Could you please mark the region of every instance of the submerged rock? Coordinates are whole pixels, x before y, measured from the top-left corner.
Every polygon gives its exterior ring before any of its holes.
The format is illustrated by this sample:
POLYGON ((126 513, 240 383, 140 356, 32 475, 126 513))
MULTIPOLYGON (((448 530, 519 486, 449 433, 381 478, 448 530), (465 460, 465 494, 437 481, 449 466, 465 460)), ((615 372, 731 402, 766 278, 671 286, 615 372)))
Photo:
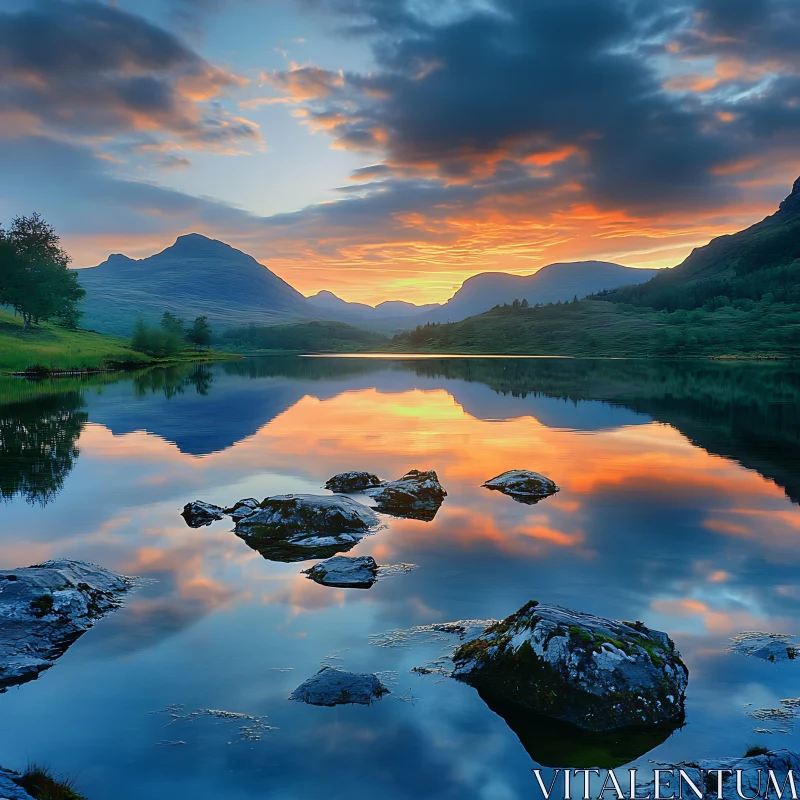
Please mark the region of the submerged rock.
POLYGON ((363 674, 347 672, 336 667, 326 666, 294 690, 288 699, 320 706, 332 706, 342 704, 360 704, 369 705, 390 692, 375 674, 363 674))
MULTIPOLYGON (((682 770, 685 776, 700 790, 706 800, 741 797, 756 798, 780 794, 768 780, 770 769, 781 787, 790 771, 796 779, 800 772, 800 754, 786 749, 776 749, 748 756, 707 759, 695 762, 671 764, 654 763, 655 768, 674 771, 673 775, 662 771, 660 796, 666 798, 671 796, 678 797, 680 791, 678 769, 682 770), (737 775, 740 775, 741 784, 737 787, 737 775), (722 778, 720 791, 719 777, 722 778)), ((647 783, 637 784, 637 797, 655 796, 656 788, 653 780, 647 783)), ((684 778, 682 796, 695 796, 684 778)), ((789 783, 785 791, 791 796, 795 794, 789 783)))
POLYGON ((665 726, 673 728, 683 723, 685 693, 689 673, 668 635, 637 623, 619 622, 532 601, 510 617, 487 628, 480 636, 460 646, 453 654, 455 669, 452 676, 477 688, 488 705, 526 712, 566 722, 591 731, 605 731, 632 726, 644 727, 665 726))
POLYGON ((336 493, 342 493, 361 492, 368 488, 380 485, 382 481, 374 474, 362 471, 352 471, 335 475, 325 483, 325 488, 336 493))
POLYGON ((510 470, 486 482, 483 486, 489 489, 499 491, 522 503, 533 504, 538 502, 542 499, 558 492, 559 488, 552 480, 535 472, 524 470, 510 470))
POLYGON ((201 501, 194 501, 185 505, 182 514, 188 526, 192 528, 197 528, 210 525, 214 521, 222 520, 225 515, 224 509, 215 505, 201 501))
POLYGON ((436 472, 428 471, 411 470, 398 480, 384 482, 379 485, 366 490, 366 494, 376 500, 376 508, 380 511, 397 517, 417 519, 429 521, 434 518, 447 494, 438 479, 436 472))
POLYGON ((335 556, 320 563, 305 571, 306 575, 316 582, 326 586, 344 588, 370 588, 377 580, 378 566, 373 557, 369 556, 354 557, 340 556, 335 556))
POLYGON ((53 560, 31 567, 0 571, 0 691, 35 679, 43 671, 51 667, 70 645, 104 615, 121 605, 120 595, 130 588, 131 580, 95 565, 79 561, 53 560))
POLYGON ((352 548, 367 534, 377 529, 379 521, 374 511, 346 496, 282 495, 265 499, 253 513, 239 519, 234 532, 268 559, 288 562, 324 558, 352 548))
POLYGON ((760 658, 772 662, 777 662, 796 659, 800 652, 797 645, 792 642, 794 635, 772 633, 756 631, 745 631, 732 638, 729 652, 760 658))

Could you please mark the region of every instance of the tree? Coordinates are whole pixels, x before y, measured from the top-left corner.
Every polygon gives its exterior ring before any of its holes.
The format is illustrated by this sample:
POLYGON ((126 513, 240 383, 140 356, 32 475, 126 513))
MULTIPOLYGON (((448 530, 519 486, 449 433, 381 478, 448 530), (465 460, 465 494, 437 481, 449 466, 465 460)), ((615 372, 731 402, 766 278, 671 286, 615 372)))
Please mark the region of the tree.
POLYGON ((53 227, 43 220, 39 214, 34 212, 30 217, 15 217, 9 230, 0 230, 0 304, 10 306, 23 317, 25 329, 42 320, 58 319, 66 326, 75 327, 80 317, 77 305, 85 293, 79 282, 77 273, 68 268, 70 257, 61 247, 60 240, 53 227))
POLYGON ((182 338, 186 336, 185 323, 179 318, 170 312, 165 310, 162 317, 161 324, 162 328, 169 333, 174 334, 182 338))
POLYGON ((195 319, 192 326, 186 333, 188 340, 198 348, 210 346, 212 335, 212 330, 206 316, 200 316, 195 319))
POLYGON ((521 303, 521 307, 526 309, 529 308, 529 303, 526 298, 523 298, 522 302, 521 303))

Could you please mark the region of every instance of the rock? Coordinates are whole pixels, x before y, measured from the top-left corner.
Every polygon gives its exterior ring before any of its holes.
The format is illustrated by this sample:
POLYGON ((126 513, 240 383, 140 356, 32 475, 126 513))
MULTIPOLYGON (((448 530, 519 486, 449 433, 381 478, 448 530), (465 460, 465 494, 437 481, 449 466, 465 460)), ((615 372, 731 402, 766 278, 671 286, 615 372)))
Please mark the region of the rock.
POLYGON ((210 525, 213 521, 217 521, 224 518, 225 512, 221 507, 201 501, 195 501, 185 505, 182 514, 188 526, 192 528, 197 528, 210 525))
POLYGON ((0 767, 0 800, 35 800, 19 785, 18 781, 22 779, 22 775, 18 773, 0 767))
POLYGON ((234 532, 268 559, 289 562, 325 558, 350 549, 369 533, 378 528, 379 520, 374 511, 346 496, 282 495, 265 499, 254 513, 238 520, 234 532))
POLYGON ((340 704, 360 704, 369 705, 389 693, 389 689, 373 674, 362 674, 348 672, 335 667, 326 666, 294 690, 288 699, 320 706, 332 706, 340 704))
POLYGON ((551 480, 535 472, 524 470, 510 470, 486 482, 483 486, 489 489, 499 491, 510 496, 515 500, 522 503, 533 504, 559 491, 559 487, 551 480))
POLYGON ((79 561, 55 560, 31 567, 0 571, 0 691, 35 679, 43 671, 51 667, 70 645, 104 615, 121 605, 120 595, 130 589, 130 579, 91 564, 79 561))
POLYGON ((309 578, 320 584, 333 587, 348 588, 369 588, 377 581, 378 566, 374 559, 370 556, 353 557, 341 556, 334 556, 304 571, 309 578))
POLYGON ((478 637, 461 645, 453 654, 454 677, 477 688, 486 703, 563 721, 591 731, 607 731, 625 727, 677 726, 683 723, 685 694, 689 673, 667 634, 648 629, 641 623, 619 622, 532 601, 505 620, 489 627, 478 637))
POLYGON ((787 660, 795 660, 798 655, 798 646, 791 641, 796 637, 792 635, 755 631, 745 631, 732 638, 729 652, 760 658, 774 663, 787 660))
POLYGON ((224 513, 229 515, 234 521, 238 521, 253 514, 259 507, 259 502, 254 498, 247 498, 239 501, 232 507, 224 510, 224 513))
POLYGON ((381 485, 381 480, 374 474, 362 471, 352 471, 335 475, 325 483, 325 488, 336 493, 344 493, 361 492, 370 487, 381 485))
MULTIPOLYGON (((780 787, 791 770, 796 782, 800 773, 800 755, 786 749, 775 749, 765 753, 749 756, 708 759, 690 763, 664 764, 654 762, 653 767, 664 770, 674 770, 674 776, 662 771, 660 796, 668 798, 672 793, 670 787, 675 788, 674 797, 679 796, 678 769, 683 770, 685 774, 704 794, 705 800, 714 800, 718 798, 757 797, 773 796, 774 786, 768 783, 768 771, 772 770, 780 787), (718 792, 718 770, 726 770, 722 774, 722 793, 718 792), (741 771, 741 795, 737 790, 737 771, 741 771)), ((647 783, 637 784, 637 797, 647 797, 648 790, 655 797, 655 785, 653 780, 647 783)), ((696 796, 685 780, 683 797, 696 796)), ((789 783, 786 792, 790 797, 794 794, 789 783)))
POLYGON ((366 494, 375 500, 377 509, 392 516, 430 521, 434 518, 447 494, 434 471, 411 470, 398 480, 383 482, 378 486, 366 489, 366 494))

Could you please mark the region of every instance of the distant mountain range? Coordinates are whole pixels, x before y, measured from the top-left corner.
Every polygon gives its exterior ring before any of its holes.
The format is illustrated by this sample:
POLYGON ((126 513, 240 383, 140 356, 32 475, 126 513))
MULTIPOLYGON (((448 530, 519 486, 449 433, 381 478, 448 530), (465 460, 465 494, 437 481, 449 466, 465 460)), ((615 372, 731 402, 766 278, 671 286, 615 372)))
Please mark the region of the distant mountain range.
POLYGON ((138 318, 156 322, 166 309, 187 321, 205 314, 217 330, 254 323, 262 325, 309 321, 317 319, 332 320, 385 332, 405 330, 427 322, 458 321, 516 299, 527 299, 530 304, 563 301, 648 280, 656 271, 634 269, 599 261, 553 264, 528 277, 499 273, 483 273, 468 279, 446 304, 417 305, 401 301, 386 301, 375 306, 346 302, 327 290, 307 298, 251 256, 222 242, 194 233, 179 237, 173 245, 152 256, 137 260, 115 253, 99 266, 78 271, 85 293, 82 326, 108 333, 129 334, 138 318))
POLYGON ((658 270, 629 268, 613 263, 598 261, 551 263, 530 276, 520 276, 494 272, 478 274, 468 279, 447 303, 422 315, 428 322, 456 322, 487 311, 497 305, 525 299, 530 305, 570 301, 576 296, 581 299, 591 294, 624 286, 643 283, 655 275, 658 270))

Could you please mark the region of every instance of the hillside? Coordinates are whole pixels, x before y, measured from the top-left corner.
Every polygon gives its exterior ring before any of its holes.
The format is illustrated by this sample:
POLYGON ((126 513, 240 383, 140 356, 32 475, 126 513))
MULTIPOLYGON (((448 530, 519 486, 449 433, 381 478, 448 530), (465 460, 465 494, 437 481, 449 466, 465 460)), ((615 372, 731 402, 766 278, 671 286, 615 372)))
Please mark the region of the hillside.
POLYGON ((657 270, 634 269, 607 262, 595 261, 556 263, 544 267, 532 275, 522 276, 492 272, 478 274, 468 279, 447 303, 427 313, 422 314, 415 322, 456 322, 487 311, 497 305, 511 304, 514 299, 527 300, 530 305, 571 301, 576 295, 579 299, 598 292, 649 280, 656 274, 657 270))
POLYGON ((5 311, 0 311, 0 372, 21 372, 33 366, 47 370, 77 370, 98 369, 113 363, 137 364, 146 365, 154 361, 150 357, 132 350, 127 341, 115 336, 108 336, 85 330, 68 330, 47 322, 27 330, 23 329, 22 320, 5 311))
POLYGON ((80 280, 87 293, 83 305, 82 326, 107 332, 129 335, 137 318, 156 321, 166 309, 187 320, 204 314, 218 328, 250 322, 262 323, 318 316, 302 295, 252 257, 222 242, 196 234, 178 237, 176 243, 157 254, 138 261, 116 253, 99 266, 79 271, 80 280))
POLYGON ((745 309, 762 300, 800 304, 800 178, 797 178, 790 195, 781 203, 777 212, 758 223, 738 233, 719 237, 692 252, 683 263, 673 269, 665 270, 645 284, 616 291, 607 295, 609 300, 671 311, 678 309, 712 308, 731 303, 745 309))
POLYGON ((385 350, 388 345, 388 339, 378 334, 335 321, 315 321, 308 323, 261 326, 253 325, 230 329, 222 334, 219 341, 226 350, 249 354, 261 352, 328 353, 367 352, 373 350, 385 350))

